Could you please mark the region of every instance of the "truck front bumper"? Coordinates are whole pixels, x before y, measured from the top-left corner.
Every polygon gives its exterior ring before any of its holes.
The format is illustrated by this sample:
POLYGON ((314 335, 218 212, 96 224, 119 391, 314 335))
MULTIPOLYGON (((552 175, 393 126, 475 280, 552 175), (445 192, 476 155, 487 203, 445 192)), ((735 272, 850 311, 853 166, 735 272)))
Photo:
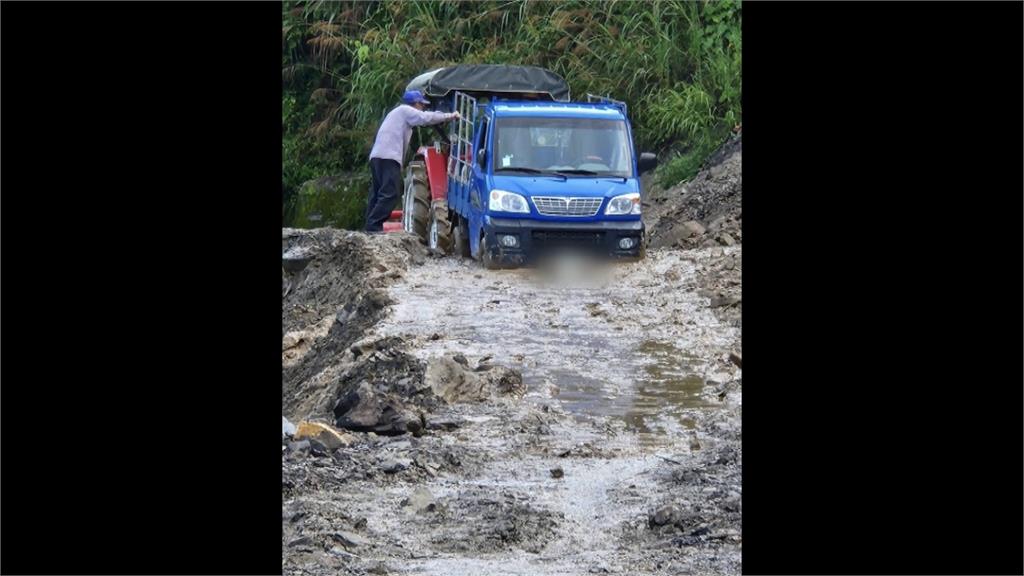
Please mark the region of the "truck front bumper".
POLYGON ((645 228, 642 220, 584 222, 546 221, 541 220, 496 218, 491 217, 485 220, 483 228, 492 257, 504 265, 514 266, 535 263, 538 256, 560 250, 576 250, 603 257, 618 259, 635 259, 641 257, 645 228), (623 249, 620 242, 625 238, 630 238, 632 246, 623 249), (515 238, 514 247, 504 240, 507 235, 515 238))

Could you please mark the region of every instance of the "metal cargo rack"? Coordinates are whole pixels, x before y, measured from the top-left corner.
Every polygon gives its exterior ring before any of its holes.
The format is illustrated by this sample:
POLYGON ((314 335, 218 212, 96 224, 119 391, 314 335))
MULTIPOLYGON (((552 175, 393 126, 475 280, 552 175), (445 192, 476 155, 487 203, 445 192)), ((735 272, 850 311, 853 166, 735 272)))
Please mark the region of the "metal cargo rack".
POLYGON ((457 90, 454 96, 454 110, 460 114, 459 119, 451 123, 451 130, 449 135, 450 151, 447 172, 450 182, 448 192, 450 198, 453 193, 458 197, 468 194, 472 171, 472 165, 474 161, 473 141, 477 112, 477 99, 457 90))
POLYGON ((590 93, 586 94, 588 103, 600 103, 613 104, 622 108, 624 115, 627 111, 627 105, 624 101, 616 100, 606 96, 595 95, 590 93))

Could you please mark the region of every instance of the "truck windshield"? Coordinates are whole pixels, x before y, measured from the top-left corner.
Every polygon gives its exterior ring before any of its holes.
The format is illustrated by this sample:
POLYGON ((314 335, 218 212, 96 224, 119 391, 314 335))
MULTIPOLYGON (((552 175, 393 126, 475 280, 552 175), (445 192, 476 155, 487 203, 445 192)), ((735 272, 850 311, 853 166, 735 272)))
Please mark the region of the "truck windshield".
POLYGON ((632 158, 627 129, 623 120, 580 118, 509 117, 497 119, 494 139, 495 151, 493 155, 495 172, 514 174, 518 171, 524 175, 535 174, 539 171, 550 173, 564 172, 568 176, 599 176, 632 177, 632 158))

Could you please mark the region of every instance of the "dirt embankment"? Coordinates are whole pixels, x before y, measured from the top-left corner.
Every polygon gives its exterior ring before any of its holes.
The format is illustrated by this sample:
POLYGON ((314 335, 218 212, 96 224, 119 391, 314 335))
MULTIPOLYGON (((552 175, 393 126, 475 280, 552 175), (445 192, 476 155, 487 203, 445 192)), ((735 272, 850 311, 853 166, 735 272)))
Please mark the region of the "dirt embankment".
POLYGON ((667 247, 688 248, 737 245, 742 242, 741 220, 742 210, 742 135, 737 135, 727 142, 709 158, 704 167, 693 179, 667 189, 653 188, 645 201, 644 214, 651 248, 667 247))
POLYGON ((376 236, 330 229, 303 230, 284 229, 282 235, 283 301, 282 305, 283 353, 283 410, 286 417, 296 420, 312 417, 326 418, 331 413, 340 393, 340 377, 364 353, 353 346, 368 328, 378 321, 390 300, 385 288, 413 263, 423 261, 425 253, 418 243, 407 237, 395 235, 376 236))

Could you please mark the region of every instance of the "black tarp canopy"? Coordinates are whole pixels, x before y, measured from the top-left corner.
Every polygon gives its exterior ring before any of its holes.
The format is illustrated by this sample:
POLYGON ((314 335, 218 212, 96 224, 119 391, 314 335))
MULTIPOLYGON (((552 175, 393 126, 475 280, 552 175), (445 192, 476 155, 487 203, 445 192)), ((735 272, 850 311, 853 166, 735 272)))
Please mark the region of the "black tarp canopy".
POLYGON ((476 93, 507 94, 520 94, 531 93, 550 98, 551 100, 567 102, 570 98, 569 87, 563 78, 553 72, 539 67, 510 65, 478 64, 463 64, 436 69, 417 76, 408 85, 406 90, 420 90, 427 96, 436 98, 447 96, 452 90, 476 93))

